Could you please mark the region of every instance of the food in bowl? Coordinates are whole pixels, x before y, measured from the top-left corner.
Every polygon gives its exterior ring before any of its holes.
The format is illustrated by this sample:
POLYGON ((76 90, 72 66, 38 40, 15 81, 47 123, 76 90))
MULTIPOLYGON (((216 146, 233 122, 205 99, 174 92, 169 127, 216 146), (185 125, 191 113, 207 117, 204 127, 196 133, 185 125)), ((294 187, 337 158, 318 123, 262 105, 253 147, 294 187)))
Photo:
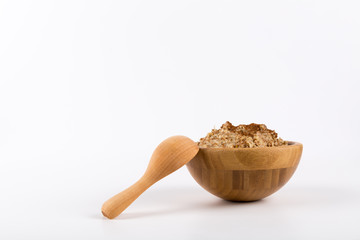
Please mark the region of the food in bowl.
POLYGON ((191 175, 201 187, 214 195, 226 200, 235 201, 255 201, 269 196, 277 191, 286 184, 296 170, 302 154, 303 145, 300 143, 280 139, 274 131, 267 129, 265 125, 240 125, 236 127, 227 122, 218 130, 214 130, 199 142, 199 151, 195 157, 189 162, 186 165, 191 175))
POLYGON ((268 129, 265 124, 257 124, 253 123, 248 125, 242 124, 235 126, 228 121, 218 129, 214 129, 205 137, 200 139, 199 143, 199 147, 208 148, 245 148, 264 147, 268 147, 288 145, 288 142, 283 140, 279 138, 277 133, 273 130, 268 129))

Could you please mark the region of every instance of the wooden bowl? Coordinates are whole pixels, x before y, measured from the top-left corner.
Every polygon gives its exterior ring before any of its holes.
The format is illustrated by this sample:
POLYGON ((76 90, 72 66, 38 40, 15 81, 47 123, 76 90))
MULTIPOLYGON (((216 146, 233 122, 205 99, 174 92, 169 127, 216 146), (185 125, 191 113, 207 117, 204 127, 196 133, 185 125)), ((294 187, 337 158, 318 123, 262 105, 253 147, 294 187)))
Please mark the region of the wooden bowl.
POLYGON ((252 201, 264 198, 274 193, 287 183, 295 171, 297 167, 301 157, 303 147, 302 143, 290 142, 288 146, 231 149, 233 148, 201 148, 196 156, 189 162, 186 165, 193 178, 207 191, 223 199, 233 201, 252 201))

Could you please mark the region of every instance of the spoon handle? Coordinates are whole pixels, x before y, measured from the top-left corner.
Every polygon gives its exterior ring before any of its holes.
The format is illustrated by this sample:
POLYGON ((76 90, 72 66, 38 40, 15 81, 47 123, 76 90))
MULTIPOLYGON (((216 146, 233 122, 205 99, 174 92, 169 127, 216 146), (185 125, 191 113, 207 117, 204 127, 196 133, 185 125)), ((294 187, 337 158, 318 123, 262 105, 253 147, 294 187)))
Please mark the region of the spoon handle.
POLYGON ((104 203, 101 210, 103 215, 108 218, 112 219, 116 217, 120 214, 133 202, 146 190, 154 183, 149 183, 149 181, 143 177, 142 177, 134 184, 111 198, 104 203))

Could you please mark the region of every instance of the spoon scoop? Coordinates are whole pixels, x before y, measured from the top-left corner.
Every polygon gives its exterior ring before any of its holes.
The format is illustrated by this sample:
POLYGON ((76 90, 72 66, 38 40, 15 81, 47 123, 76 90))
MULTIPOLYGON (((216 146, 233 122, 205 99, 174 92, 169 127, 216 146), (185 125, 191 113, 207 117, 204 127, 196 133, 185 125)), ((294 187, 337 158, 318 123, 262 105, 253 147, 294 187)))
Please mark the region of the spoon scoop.
POLYGON ((153 153, 147 168, 144 174, 136 183, 108 200, 104 203, 101 210, 103 215, 111 220, 120 214, 135 200, 146 190, 155 183, 178 169, 195 157, 199 150, 198 146, 194 141, 184 136, 174 136, 168 138, 159 144, 153 153))

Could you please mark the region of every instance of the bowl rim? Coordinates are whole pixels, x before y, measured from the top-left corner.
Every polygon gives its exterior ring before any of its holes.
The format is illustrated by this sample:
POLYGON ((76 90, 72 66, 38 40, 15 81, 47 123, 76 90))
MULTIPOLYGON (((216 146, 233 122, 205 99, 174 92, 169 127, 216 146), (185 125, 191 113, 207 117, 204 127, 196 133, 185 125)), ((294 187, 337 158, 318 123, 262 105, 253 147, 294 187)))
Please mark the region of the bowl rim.
MULTIPOLYGON (((303 149, 303 145, 299 142, 289 141, 290 145, 271 147, 241 148, 199 148, 198 156, 197 154, 194 159, 200 159, 201 164, 199 165, 205 164, 207 169, 210 166, 215 169, 228 170, 263 170, 296 167, 300 161, 303 149), (225 165, 221 159, 225 159, 226 164, 225 165), (221 164, 217 163, 221 162, 221 164)), ((188 164, 195 164, 196 161, 191 160, 188 164)))
POLYGON ((230 148, 220 147, 222 148, 216 147, 199 147, 199 150, 212 151, 260 151, 266 149, 278 149, 287 148, 302 147, 303 145, 302 143, 293 141, 287 141, 288 143, 288 145, 277 146, 269 147, 263 147, 245 148, 230 148))

